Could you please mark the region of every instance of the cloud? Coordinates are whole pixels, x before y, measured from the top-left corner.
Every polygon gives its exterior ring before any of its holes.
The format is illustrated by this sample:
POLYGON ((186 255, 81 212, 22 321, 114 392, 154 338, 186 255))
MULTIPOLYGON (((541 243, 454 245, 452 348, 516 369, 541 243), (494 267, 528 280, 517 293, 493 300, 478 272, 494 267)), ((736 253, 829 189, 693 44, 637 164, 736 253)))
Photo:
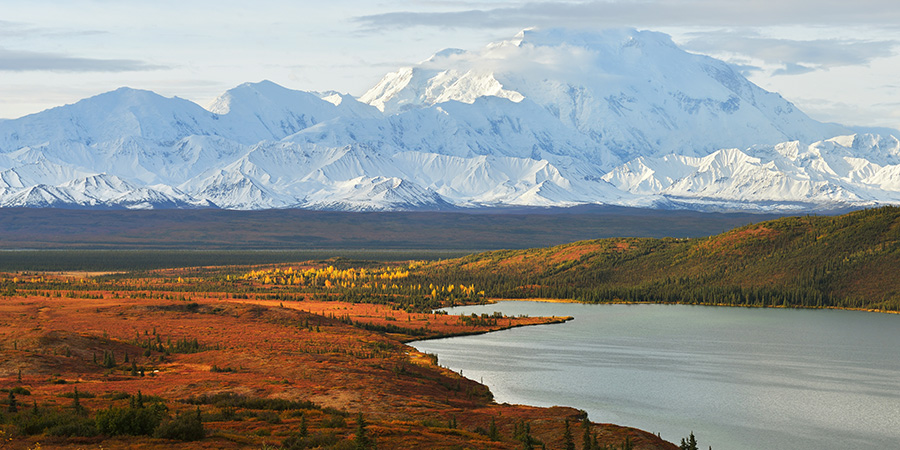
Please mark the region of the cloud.
POLYGON ((493 8, 471 9, 470 3, 462 2, 458 5, 461 9, 450 11, 396 11, 356 17, 354 21, 366 29, 373 30, 424 26, 446 28, 476 28, 491 27, 522 28, 530 26, 552 27, 565 26, 584 27, 659 26, 712 26, 837 25, 841 26, 872 25, 895 28, 900 21, 900 11, 894 0, 858 0, 854 2, 839 0, 759 0, 752 2, 738 2, 715 0, 646 0, 640 1, 606 0, 581 2, 526 2, 493 8))
POLYGON ((793 75, 806 73, 816 70, 842 66, 862 65, 867 64, 874 59, 893 56, 900 42, 889 40, 871 41, 867 40, 841 39, 798 40, 764 37, 754 32, 723 31, 717 32, 692 33, 690 39, 682 44, 685 49, 705 53, 732 53, 758 60, 770 65, 781 66, 772 75, 793 75))
POLYGON ((123 59, 99 59, 75 57, 61 54, 13 50, 0 48, 0 71, 14 72, 35 71, 70 72, 122 72, 164 69, 168 67, 148 64, 142 61, 123 59))
POLYGON ((0 20, 0 37, 13 38, 27 38, 42 37, 57 38, 87 36, 104 35, 109 33, 105 31, 89 29, 83 30, 75 30, 37 27, 27 23, 0 20))
POLYGON ((811 67, 800 64, 788 63, 783 67, 775 70, 772 74, 773 76, 782 75, 798 75, 808 73, 817 70, 813 67, 811 67))
POLYGON ((743 76, 748 77, 756 73, 763 72, 764 70, 762 67, 755 65, 744 63, 729 61, 729 64, 743 76))

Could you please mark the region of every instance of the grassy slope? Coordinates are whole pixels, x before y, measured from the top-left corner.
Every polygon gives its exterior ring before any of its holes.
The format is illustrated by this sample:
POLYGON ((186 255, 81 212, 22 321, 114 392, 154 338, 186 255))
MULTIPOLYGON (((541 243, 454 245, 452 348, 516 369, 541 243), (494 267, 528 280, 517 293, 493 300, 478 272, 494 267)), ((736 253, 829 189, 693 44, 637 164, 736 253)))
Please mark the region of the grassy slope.
POLYGON ((709 238, 685 239, 656 239, 622 238, 585 241, 543 249, 489 252, 441 263, 431 267, 444 269, 458 277, 463 273, 477 274, 485 284, 495 283, 494 294, 510 296, 556 296, 608 302, 615 299, 658 300, 712 303, 759 304, 797 306, 832 306, 900 310, 900 219, 900 207, 885 207, 877 209, 860 211, 836 217, 790 217, 749 225, 709 238))

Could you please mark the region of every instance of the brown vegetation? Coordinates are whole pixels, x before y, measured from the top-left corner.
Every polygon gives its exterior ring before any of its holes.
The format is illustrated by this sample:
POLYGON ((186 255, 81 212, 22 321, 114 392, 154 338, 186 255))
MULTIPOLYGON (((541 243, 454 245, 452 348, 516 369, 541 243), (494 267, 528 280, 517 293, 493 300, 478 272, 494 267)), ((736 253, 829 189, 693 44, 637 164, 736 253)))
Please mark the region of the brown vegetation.
MULTIPOLYGON (((201 414, 207 437, 190 443, 147 436, 56 437, 47 434, 25 435, 16 429, 4 399, 1 448, 50 448, 73 449, 104 448, 278 448, 305 425, 310 435, 335 437, 338 446, 355 440, 358 417, 365 417, 367 432, 381 449, 460 448, 511 449, 523 446, 513 435, 519 424, 529 423, 531 435, 551 448, 561 448, 565 420, 577 423, 583 413, 570 408, 538 408, 494 403, 488 388, 438 365, 437 357, 419 353, 401 342, 423 337, 402 330, 425 330, 424 337, 482 332, 509 327, 560 321, 566 318, 503 317, 492 321, 466 321, 456 316, 403 311, 389 304, 314 300, 311 294, 297 294, 298 301, 266 300, 264 291, 240 297, 227 293, 228 283, 201 293, 168 290, 202 280, 180 278, 183 274, 162 273, 103 283, 47 274, 9 275, 4 279, 18 278, 17 283, 43 283, 42 287, 0 299, 0 389, 28 391, 17 397, 20 414, 29 414, 36 404, 39 410, 71 411, 76 388, 89 418, 110 407, 123 408, 138 395, 163 403, 169 416, 201 414), (393 326, 390 333, 366 330, 366 326, 393 326), (273 406, 277 401, 290 401, 282 410, 273 406), (491 423, 495 423, 497 434, 491 437, 491 423)), ((626 439, 638 449, 675 449, 652 434, 608 424, 590 425, 601 443, 619 447, 626 439)))

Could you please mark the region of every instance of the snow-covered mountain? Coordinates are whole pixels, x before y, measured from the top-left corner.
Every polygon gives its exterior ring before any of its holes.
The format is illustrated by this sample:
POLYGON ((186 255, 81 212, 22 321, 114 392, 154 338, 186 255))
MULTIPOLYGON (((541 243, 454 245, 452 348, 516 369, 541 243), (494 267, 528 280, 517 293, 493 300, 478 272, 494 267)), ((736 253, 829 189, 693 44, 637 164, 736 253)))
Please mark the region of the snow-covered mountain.
POLYGON ((206 108, 186 100, 125 88, 18 119, 0 121, 0 206, 119 208, 301 208, 359 210, 440 209, 513 205, 564 206, 588 203, 710 209, 832 208, 837 206, 900 203, 900 146, 895 136, 858 134, 841 126, 816 122, 783 98, 755 86, 724 62, 682 51, 664 34, 627 29, 592 33, 561 30, 526 30, 511 40, 495 43, 479 51, 445 50, 419 64, 390 73, 359 99, 343 94, 294 91, 267 81, 244 84, 228 91, 206 108))

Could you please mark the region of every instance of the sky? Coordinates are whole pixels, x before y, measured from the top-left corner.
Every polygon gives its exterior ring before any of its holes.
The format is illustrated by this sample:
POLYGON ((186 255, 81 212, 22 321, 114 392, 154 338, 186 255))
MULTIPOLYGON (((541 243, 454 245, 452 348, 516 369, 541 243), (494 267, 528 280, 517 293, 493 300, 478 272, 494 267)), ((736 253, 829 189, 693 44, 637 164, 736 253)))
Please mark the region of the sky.
POLYGON ((585 29, 628 27, 665 32, 683 49, 723 59, 737 66, 750 80, 768 90, 777 92, 817 120, 852 125, 900 128, 900 9, 894 0, 736 0, 476 1, 436 0, 393 2, 374 0, 332 0, 325 2, 278 0, 237 1, 228 0, 4 0, 0 22, 0 118, 16 118, 125 86, 185 98, 204 106, 225 91, 240 84, 267 79, 292 89, 362 94, 388 72, 422 61, 447 47, 477 50, 491 42, 508 39, 524 28, 567 27, 585 29))

